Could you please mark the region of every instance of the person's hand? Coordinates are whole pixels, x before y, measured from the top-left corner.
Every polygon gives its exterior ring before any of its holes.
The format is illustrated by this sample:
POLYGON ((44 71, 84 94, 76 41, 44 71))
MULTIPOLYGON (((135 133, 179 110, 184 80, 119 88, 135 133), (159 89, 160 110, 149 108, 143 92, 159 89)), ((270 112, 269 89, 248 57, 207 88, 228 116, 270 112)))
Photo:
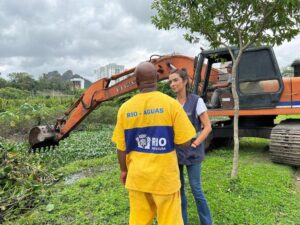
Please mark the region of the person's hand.
POLYGON ((120 180, 123 185, 125 185, 127 176, 127 171, 121 171, 120 176, 120 180))
POLYGON ((197 143, 195 142, 197 141, 195 141, 191 143, 191 147, 193 148, 197 148, 199 144, 197 143))
POLYGON ((202 92, 203 90, 203 85, 204 84, 200 83, 198 85, 198 92, 202 92))

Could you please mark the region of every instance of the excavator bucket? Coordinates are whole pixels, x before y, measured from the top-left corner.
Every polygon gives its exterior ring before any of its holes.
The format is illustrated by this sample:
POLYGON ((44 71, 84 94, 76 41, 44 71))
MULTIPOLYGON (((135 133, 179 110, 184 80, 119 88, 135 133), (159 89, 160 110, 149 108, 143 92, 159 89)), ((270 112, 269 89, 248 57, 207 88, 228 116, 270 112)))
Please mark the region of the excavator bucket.
POLYGON ((31 129, 29 135, 29 139, 30 147, 29 152, 43 151, 49 150, 52 148, 53 148, 58 145, 58 141, 56 139, 55 131, 54 126, 51 126, 45 125, 43 126, 37 126, 31 129))

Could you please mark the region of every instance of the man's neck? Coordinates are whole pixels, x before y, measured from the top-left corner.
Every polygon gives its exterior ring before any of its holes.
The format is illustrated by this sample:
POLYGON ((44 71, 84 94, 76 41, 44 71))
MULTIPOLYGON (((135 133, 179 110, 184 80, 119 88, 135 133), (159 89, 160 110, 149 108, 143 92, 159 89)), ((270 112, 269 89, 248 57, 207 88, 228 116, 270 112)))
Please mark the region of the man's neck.
POLYGON ((150 87, 152 88, 149 87, 145 88, 147 87, 140 89, 141 94, 142 93, 145 93, 150 92, 157 91, 157 88, 155 87, 150 87))

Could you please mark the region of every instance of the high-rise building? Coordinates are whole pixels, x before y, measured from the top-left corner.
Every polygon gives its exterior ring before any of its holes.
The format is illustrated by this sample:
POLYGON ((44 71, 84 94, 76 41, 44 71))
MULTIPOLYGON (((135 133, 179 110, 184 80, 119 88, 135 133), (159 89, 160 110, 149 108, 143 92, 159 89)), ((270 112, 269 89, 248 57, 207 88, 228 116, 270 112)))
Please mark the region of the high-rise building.
MULTIPOLYGON (((110 63, 110 64, 101 67, 95 70, 96 76, 97 74, 97 79, 108 78, 110 78, 112 75, 117 74, 123 71, 124 71, 125 68, 124 65, 118 65, 114 63, 110 63)), ((113 82, 113 80, 111 84, 113 84, 117 81, 113 82)), ((119 79, 117 80, 119 81, 123 79, 119 79)), ((122 78, 125 79, 125 78, 126 77, 122 78)))

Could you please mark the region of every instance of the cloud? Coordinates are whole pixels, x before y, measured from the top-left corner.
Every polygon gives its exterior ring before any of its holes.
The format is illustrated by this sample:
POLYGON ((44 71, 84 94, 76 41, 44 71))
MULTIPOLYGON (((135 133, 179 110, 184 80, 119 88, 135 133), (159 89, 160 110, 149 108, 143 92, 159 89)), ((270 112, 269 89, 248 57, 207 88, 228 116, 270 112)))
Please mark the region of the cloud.
POLYGON ((151 16, 155 14, 155 12, 151 10, 151 5, 152 1, 148 0, 145 1, 141 0, 129 0, 125 1, 119 1, 119 3, 121 6, 124 12, 131 17, 135 18, 136 19, 141 23, 149 23, 150 21, 151 16))
POLYGON ((46 1, 34 0, 25 1, 9 0, 0 2, 1 14, 0 50, 1 68, 6 73, 17 71, 27 71, 36 76, 48 71, 57 70, 61 72, 71 68, 74 72, 89 76, 93 75, 93 70, 102 65, 111 62, 123 63, 127 66, 133 66, 153 53, 165 54, 177 49, 184 51, 188 45, 182 38, 182 34, 178 35, 176 31, 169 32, 156 30, 150 21, 151 11, 150 6, 151 2, 139 1, 106 0, 102 1, 90 0, 84 3, 70 0, 51 0, 46 1))
POLYGON ((300 46, 300 33, 299 35, 289 42, 285 41, 282 45, 274 47, 274 51, 278 62, 280 67, 290 66, 294 60, 299 59, 300 59, 300 50, 299 52, 300 46))
MULTIPOLYGON (((0 71, 3 75, 13 72, 25 71, 37 77, 42 74, 50 71, 57 70, 62 73, 69 69, 88 78, 95 80, 94 70, 99 67, 112 62, 124 65, 128 68, 136 65, 141 61, 146 60, 153 54, 169 54, 174 52, 192 56, 196 55, 199 51, 200 44, 196 45, 190 44, 183 39, 184 30, 172 30, 168 31, 158 30, 151 23, 151 17, 154 13, 151 9, 151 0, 131 0, 90 0, 85 2, 72 0, 28 0, 24 1, 14 0, 1 0, 0 5, 0 71)), ((291 49, 299 45, 299 36, 292 42, 274 49, 280 65, 286 63, 298 53, 291 49)), ((207 47, 204 41, 202 46, 207 47)))

